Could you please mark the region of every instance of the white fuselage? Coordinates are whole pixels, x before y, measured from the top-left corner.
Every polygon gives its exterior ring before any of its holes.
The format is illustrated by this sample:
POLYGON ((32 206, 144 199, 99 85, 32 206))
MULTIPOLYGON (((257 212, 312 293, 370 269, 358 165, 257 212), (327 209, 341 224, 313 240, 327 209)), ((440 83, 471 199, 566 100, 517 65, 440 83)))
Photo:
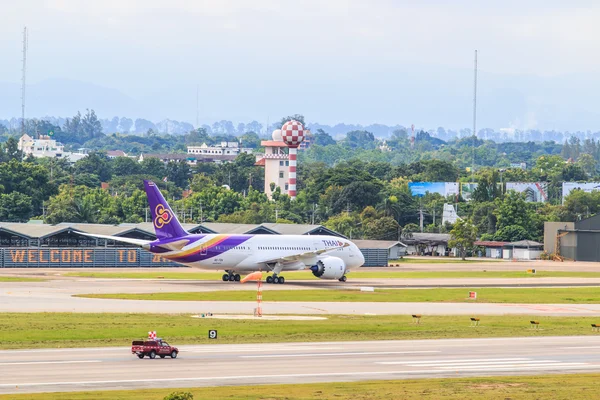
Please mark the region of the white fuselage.
POLYGON ((191 267, 208 270, 224 270, 240 272, 251 272, 259 270, 271 270, 278 262, 282 271, 300 270, 314 265, 321 259, 328 257, 336 257, 343 260, 347 271, 362 266, 364 262, 364 257, 356 245, 347 239, 329 236, 291 235, 240 235, 218 234, 206 234, 204 235, 191 235, 183 239, 190 238, 190 243, 181 249, 167 252, 156 252, 163 257, 191 267), (324 249, 331 249, 323 254, 316 254, 324 249))

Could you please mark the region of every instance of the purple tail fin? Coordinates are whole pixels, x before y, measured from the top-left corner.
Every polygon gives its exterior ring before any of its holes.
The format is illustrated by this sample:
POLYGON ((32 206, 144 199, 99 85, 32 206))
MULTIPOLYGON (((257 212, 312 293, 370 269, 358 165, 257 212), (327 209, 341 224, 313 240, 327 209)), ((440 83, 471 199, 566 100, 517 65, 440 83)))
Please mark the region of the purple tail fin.
POLYGON ((144 180, 144 184, 147 196, 156 235, 158 239, 163 239, 183 237, 189 234, 182 226, 154 182, 150 181, 144 180))

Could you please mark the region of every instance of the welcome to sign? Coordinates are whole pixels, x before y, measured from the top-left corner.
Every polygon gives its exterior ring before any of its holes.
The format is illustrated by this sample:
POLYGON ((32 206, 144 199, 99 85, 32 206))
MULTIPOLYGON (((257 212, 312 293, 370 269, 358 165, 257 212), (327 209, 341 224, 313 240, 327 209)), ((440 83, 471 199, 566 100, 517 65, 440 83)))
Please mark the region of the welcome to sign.
POLYGON ((5 248, 0 250, 0 267, 7 268, 48 267, 153 267, 174 266, 179 265, 142 249, 114 248, 89 248, 85 249, 79 248, 5 248))

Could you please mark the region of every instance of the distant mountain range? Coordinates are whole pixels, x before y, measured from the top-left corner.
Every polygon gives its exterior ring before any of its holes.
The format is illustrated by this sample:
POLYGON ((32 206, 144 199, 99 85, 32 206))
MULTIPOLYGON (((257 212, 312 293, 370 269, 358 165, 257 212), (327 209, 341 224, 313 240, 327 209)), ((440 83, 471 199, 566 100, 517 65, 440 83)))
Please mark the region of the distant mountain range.
MULTIPOLYGON (((401 125, 407 127, 414 123, 417 129, 434 130, 440 127, 457 131, 472 127, 473 87, 473 72, 466 69, 450 69, 437 66, 427 66, 396 69, 379 66, 369 69, 353 71, 351 78, 304 82, 300 85, 295 82, 284 83, 277 81, 251 82, 247 79, 228 82, 206 82, 200 85, 199 120, 200 125, 223 120, 238 122, 259 121, 263 126, 278 120, 284 115, 299 113, 305 115, 307 121, 315 126, 331 127, 331 134, 337 134, 337 127, 367 127, 373 131, 401 125), (374 69, 378 77, 377 81, 373 80, 374 69), (347 125, 334 123, 343 120, 347 125)), ((591 74, 568 75, 544 77, 540 76, 496 74, 480 71, 478 89, 478 127, 499 130, 504 128, 521 130, 600 131, 600 80, 591 74)), ((26 117, 56 116, 69 117, 87 108, 95 110, 99 118, 109 119, 115 116, 126 116, 133 119, 141 118, 157 122, 168 118, 196 125, 196 84, 180 84, 165 88, 148 87, 138 90, 113 89, 90 83, 66 79, 50 79, 27 85, 26 117)), ((0 120, 20 116, 20 84, 0 82, 0 120)))

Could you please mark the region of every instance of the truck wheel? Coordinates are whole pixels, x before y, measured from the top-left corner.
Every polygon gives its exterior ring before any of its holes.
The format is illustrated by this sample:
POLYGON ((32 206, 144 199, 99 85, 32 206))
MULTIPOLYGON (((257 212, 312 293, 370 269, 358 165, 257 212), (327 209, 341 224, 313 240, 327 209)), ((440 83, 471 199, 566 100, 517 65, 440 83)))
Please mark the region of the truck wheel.
POLYGON ((150 352, 149 356, 151 359, 155 359, 156 355, 156 353, 154 350, 150 352))
POLYGON ((178 353, 176 351, 172 351, 171 355, 171 359, 172 357, 173 359, 177 357, 178 353))
POLYGON ((144 355, 145 354, 141 353, 137 355, 139 357, 137 358, 143 359, 144 357, 144 355))

